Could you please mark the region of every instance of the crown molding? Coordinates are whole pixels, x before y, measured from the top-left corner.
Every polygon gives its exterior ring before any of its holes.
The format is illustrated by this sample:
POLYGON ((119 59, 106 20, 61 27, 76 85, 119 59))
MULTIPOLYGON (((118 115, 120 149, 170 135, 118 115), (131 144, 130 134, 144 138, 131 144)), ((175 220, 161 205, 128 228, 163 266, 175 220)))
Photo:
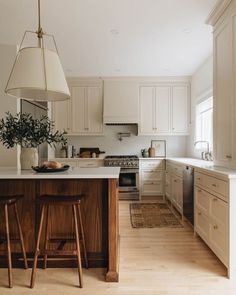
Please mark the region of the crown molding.
POLYGON ((233 0, 218 0, 218 1, 213 9, 209 15, 206 21, 206 25, 207 24, 214 26, 223 13, 233 0))

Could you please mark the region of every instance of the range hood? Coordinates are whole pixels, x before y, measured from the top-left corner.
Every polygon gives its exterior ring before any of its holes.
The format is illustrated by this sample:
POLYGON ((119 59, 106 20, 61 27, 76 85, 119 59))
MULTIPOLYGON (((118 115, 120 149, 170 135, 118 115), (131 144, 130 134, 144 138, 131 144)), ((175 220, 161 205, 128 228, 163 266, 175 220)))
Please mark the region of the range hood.
POLYGON ((104 80, 104 114, 103 118, 104 124, 109 125, 137 125, 139 121, 139 86, 137 82, 128 79, 124 80, 116 78, 117 79, 113 78, 104 80))

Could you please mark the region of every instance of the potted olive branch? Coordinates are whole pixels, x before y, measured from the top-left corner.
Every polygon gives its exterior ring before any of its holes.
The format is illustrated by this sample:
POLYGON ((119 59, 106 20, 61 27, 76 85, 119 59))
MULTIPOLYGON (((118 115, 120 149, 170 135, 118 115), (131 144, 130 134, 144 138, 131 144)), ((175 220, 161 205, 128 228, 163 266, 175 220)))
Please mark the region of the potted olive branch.
POLYGON ((17 145, 21 145, 21 169, 29 169, 33 166, 38 166, 38 146, 46 141, 50 146, 55 146, 56 143, 60 143, 64 145, 68 142, 65 136, 66 132, 53 131, 54 126, 54 122, 49 119, 48 116, 44 115, 39 119, 34 119, 31 114, 27 113, 17 113, 14 117, 10 112, 6 112, 6 117, 0 120, 0 140, 6 148, 12 148, 17 145))

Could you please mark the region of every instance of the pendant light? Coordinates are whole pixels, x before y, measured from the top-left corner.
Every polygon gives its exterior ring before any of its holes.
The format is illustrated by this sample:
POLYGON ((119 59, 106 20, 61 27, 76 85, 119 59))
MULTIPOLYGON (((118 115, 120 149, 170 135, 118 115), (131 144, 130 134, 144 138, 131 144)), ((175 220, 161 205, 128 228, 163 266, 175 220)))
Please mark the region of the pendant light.
POLYGON ((70 98, 70 94, 61 63, 58 54, 56 43, 53 35, 49 35, 44 33, 41 26, 41 21, 40 0, 38 0, 38 29, 36 32, 30 31, 26 31, 21 42, 19 50, 9 77, 5 91, 9 95, 28 100, 35 101, 62 101, 70 98), (28 34, 36 34, 37 38, 38 38, 36 46, 24 47, 23 44, 28 34), (45 37, 53 41, 53 50, 45 47, 45 37))

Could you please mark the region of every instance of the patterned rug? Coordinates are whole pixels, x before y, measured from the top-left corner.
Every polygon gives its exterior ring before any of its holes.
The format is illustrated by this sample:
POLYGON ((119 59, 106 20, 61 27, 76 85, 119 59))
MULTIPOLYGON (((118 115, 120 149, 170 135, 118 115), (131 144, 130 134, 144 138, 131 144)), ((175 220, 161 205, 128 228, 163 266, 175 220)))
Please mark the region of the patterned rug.
POLYGON ((149 228, 160 227, 179 228, 183 227, 183 226, 177 217, 176 217, 165 203, 130 203, 130 214, 131 224, 133 228, 149 228))

